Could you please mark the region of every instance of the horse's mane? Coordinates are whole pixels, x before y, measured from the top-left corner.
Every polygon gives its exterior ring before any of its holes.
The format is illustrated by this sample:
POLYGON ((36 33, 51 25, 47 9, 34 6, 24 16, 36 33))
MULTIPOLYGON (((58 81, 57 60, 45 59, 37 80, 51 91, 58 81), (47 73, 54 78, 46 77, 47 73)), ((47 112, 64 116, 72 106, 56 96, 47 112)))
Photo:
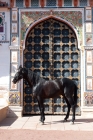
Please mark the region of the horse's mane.
POLYGON ((29 82, 31 78, 33 81, 32 81, 35 86, 39 81, 44 81, 44 79, 40 77, 37 73, 34 72, 29 69, 28 70, 28 74, 29 82))

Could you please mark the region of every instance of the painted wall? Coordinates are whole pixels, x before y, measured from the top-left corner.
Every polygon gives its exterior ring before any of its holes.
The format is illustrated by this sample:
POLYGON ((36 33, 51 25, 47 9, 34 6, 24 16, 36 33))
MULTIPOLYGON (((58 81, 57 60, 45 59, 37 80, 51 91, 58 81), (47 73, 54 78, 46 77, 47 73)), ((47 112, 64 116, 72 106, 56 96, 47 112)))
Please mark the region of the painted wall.
POLYGON ((2 106, 8 104, 9 88, 9 83, 10 67, 10 51, 9 47, 10 41, 10 11, 9 9, 1 8, 0 11, 0 15, 3 16, 4 20, 3 19, 4 25, 4 32, 0 33, 0 106, 2 106))

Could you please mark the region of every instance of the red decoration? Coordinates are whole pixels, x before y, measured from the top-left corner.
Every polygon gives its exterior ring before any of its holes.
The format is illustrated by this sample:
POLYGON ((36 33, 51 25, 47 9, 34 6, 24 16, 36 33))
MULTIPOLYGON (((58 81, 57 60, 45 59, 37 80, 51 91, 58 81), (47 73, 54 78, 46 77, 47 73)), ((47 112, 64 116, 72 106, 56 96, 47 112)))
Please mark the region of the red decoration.
POLYGON ((10 0, 10 6, 11 8, 14 7, 14 0, 10 0))
POLYGON ((58 0, 58 7, 62 7, 62 0, 58 0))
POLYGON ((25 0, 25 6, 28 7, 29 7, 29 0, 25 0))
POLYGON ((73 3, 74 1, 74 6, 77 7, 78 5, 78 0, 74 0, 73 3))
POLYGON ((93 0, 89 0, 89 4, 92 8, 93 6, 93 0))
POLYGON ((42 8, 43 6, 44 8, 45 4, 44 0, 40 0, 40 4, 42 8))

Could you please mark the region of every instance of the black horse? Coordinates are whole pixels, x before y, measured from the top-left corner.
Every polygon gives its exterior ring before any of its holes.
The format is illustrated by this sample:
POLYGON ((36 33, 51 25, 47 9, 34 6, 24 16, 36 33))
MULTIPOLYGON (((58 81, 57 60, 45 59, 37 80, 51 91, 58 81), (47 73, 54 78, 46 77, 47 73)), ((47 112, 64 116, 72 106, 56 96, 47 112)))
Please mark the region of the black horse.
POLYGON ((43 124, 45 119, 44 111, 44 107, 43 103, 44 99, 48 98, 52 98, 57 97, 60 95, 62 95, 64 98, 67 104, 68 108, 68 109, 65 119, 64 117, 64 121, 68 121, 67 120, 69 116, 71 106, 72 108, 72 113, 73 111, 72 119, 72 123, 74 123, 75 117, 75 110, 77 102, 77 87, 74 81, 71 80, 67 78, 51 80, 46 80, 42 78, 37 74, 33 72, 29 69, 23 68, 21 66, 18 69, 18 71, 15 75, 13 81, 14 85, 15 84, 20 80, 23 78, 27 81, 29 85, 33 90, 33 96, 37 99, 40 111, 41 116, 40 119, 40 120, 43 124))

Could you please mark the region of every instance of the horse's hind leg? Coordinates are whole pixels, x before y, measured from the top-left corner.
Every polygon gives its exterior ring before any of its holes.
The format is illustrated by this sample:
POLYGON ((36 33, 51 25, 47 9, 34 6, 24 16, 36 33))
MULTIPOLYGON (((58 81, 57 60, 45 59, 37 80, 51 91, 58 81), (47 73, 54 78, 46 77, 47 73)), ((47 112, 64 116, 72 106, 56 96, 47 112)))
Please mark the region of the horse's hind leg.
POLYGON ((37 97, 38 101, 38 103, 40 110, 41 118, 40 116, 40 120, 43 124, 45 119, 44 110, 43 99, 42 99, 39 97, 37 97))
MULTIPOLYGON (((38 103, 38 104, 40 112, 41 114, 41 110, 40 105, 38 100, 37 99, 38 103)), ((39 120, 40 122, 41 120, 41 115, 39 120)))
POLYGON ((73 98, 69 98, 69 102, 71 106, 72 110, 72 114, 73 112, 72 117, 72 123, 74 123, 75 119, 75 110, 76 106, 74 102, 73 98))
POLYGON ((64 117, 64 121, 68 121, 67 120, 69 117, 70 110, 71 106, 68 101, 66 97, 64 97, 65 100, 67 104, 68 109, 65 119, 64 117))

